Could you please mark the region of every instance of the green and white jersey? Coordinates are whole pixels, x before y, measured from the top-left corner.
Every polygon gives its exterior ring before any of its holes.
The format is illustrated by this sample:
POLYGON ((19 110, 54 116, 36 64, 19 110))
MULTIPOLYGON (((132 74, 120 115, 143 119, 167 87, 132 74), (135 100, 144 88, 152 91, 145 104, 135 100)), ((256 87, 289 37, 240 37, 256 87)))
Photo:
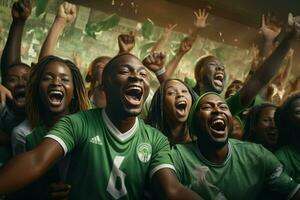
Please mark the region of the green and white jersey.
POLYGON ((296 151, 293 147, 289 146, 284 146, 277 151, 276 150, 275 155, 278 159, 284 166, 284 168, 289 175, 298 183, 300 183, 300 153, 296 151))
POLYGON ((72 158, 68 173, 67 182, 72 185, 70 199, 137 199, 141 198, 145 184, 154 173, 163 168, 169 168, 174 169, 170 156, 170 147, 167 138, 157 130, 147 125, 141 120, 137 118, 133 127, 127 133, 120 133, 118 129, 114 126, 107 116, 104 110, 98 109, 92 109, 92 110, 81 112, 65 117, 57 123, 45 137, 54 139, 59 143, 64 150, 65 154, 69 152, 72 153, 72 158))
POLYGON ((28 151, 33 149, 39 145, 42 141, 48 130, 45 125, 40 125, 33 129, 31 133, 26 136, 26 150, 28 151))
POLYGON ((185 144, 176 145, 171 154, 178 178, 182 184, 186 186, 200 195, 205 199, 223 200, 224 199, 259 199, 260 195, 264 188, 273 191, 275 191, 279 194, 289 198, 293 196, 298 190, 300 186, 295 183, 287 174, 283 172, 283 167, 273 154, 260 145, 251 143, 238 141, 239 140, 229 139, 229 152, 227 158, 223 163, 216 164, 207 160, 200 152, 196 142, 185 144))

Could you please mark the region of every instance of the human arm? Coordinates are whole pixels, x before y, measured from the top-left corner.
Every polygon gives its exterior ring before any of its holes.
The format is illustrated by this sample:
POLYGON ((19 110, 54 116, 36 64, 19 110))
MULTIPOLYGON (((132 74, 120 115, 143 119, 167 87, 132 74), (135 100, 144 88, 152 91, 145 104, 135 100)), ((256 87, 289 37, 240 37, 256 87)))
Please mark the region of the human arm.
POLYGON ((274 41, 280 32, 280 28, 270 23, 270 16, 265 16, 263 13, 262 18, 261 27, 260 29, 264 37, 264 43, 262 53, 262 55, 261 55, 263 59, 267 58, 272 52, 274 48, 274 41))
POLYGON ((1 84, 0 85, 0 101, 2 102, 0 102, 2 109, 5 105, 7 100, 8 99, 12 100, 13 98, 11 93, 10 90, 9 90, 1 84))
POLYGON ((155 53, 150 53, 150 55, 149 55, 143 60, 143 64, 151 71, 155 74, 160 83, 161 83, 168 78, 166 77, 165 73, 165 69, 164 65, 165 61, 165 54, 160 52, 161 53, 153 52, 155 53))
POLYGON ((199 195, 189 189, 181 184, 177 178, 173 170, 168 168, 163 168, 156 172, 153 176, 153 184, 158 186, 157 190, 158 189, 162 190, 166 199, 179 200, 190 199, 188 200, 199 199, 197 200, 202 199, 199 195))
POLYGON ((30 16, 31 12, 31 5, 30 0, 18 0, 20 1, 14 3, 12 9, 11 13, 13 18, 12 24, 11 24, 8 36, 7 41, 3 50, 3 53, 1 59, 1 69, 2 79, 3 79, 9 66, 16 63, 21 63, 21 44, 22 36, 24 29, 25 23, 28 17, 30 16))
POLYGON ((172 31, 177 25, 178 24, 168 24, 166 28, 165 28, 163 33, 161 37, 159 39, 155 44, 151 50, 151 53, 157 52, 161 52, 164 51, 164 47, 165 47, 167 42, 170 38, 172 31))
POLYGON ((39 55, 39 60, 48 55, 53 55, 56 46, 59 38, 63 31, 66 25, 67 24, 71 24, 74 20, 76 17, 76 6, 73 4, 66 2, 64 2, 64 3, 60 5, 55 19, 49 31, 45 41, 44 42, 39 55))
POLYGON ((61 147, 59 143, 52 139, 47 138, 39 145, 33 150, 19 155, 15 157, 6 163, 4 167, 0 168, 0 194, 7 194, 11 192, 15 191, 21 188, 42 176, 53 164, 61 158, 64 154, 63 148, 61 147), (26 170, 26 173, 23 171, 26 170))
POLYGON ((128 53, 134 48, 135 44, 135 34, 132 32, 128 33, 130 34, 120 34, 118 37, 119 54, 124 53, 128 53))
POLYGON ((268 57, 254 73, 250 78, 250 79, 246 81, 243 87, 240 91, 241 103, 244 108, 248 107, 252 102, 255 97, 260 91, 262 89, 266 86, 271 79, 272 79, 279 69, 282 61, 289 49, 291 44, 295 38, 296 34, 295 29, 294 27, 289 27, 290 30, 284 33, 284 36, 282 41, 269 57, 268 57))
POLYGON ((196 39, 196 37, 191 36, 184 38, 181 42, 180 47, 177 52, 176 54, 170 61, 167 65, 166 68, 165 76, 168 78, 170 78, 174 73, 174 72, 178 66, 178 65, 185 54, 189 51, 190 51, 196 39))

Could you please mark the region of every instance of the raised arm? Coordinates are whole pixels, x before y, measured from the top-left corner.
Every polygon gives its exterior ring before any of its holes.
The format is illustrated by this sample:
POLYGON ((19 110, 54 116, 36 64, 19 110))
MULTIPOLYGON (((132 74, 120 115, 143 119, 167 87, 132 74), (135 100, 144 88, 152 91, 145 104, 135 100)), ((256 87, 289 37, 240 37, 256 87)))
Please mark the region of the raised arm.
POLYGON ((179 64, 184 55, 189 51, 190 51, 196 39, 196 37, 192 36, 191 36, 184 38, 181 42, 180 47, 177 52, 176 54, 170 61, 167 65, 166 68, 165 76, 168 78, 169 78, 173 75, 179 64))
POLYGON ((14 3, 12 8, 12 12, 11 12, 13 19, 9 32, 6 44, 5 45, 1 59, 1 70, 2 80, 5 75, 7 70, 10 65, 18 63, 21 63, 21 41, 25 23, 28 17, 30 16, 31 12, 31 5, 30 0, 18 0, 20 1, 14 3))
POLYGON ((263 59, 267 58, 272 52, 274 48, 274 40, 278 35, 280 32, 280 28, 276 27, 276 26, 271 24, 270 21, 270 16, 268 16, 262 15, 261 29, 260 27, 260 29, 264 37, 264 44, 262 52, 262 55, 261 55, 263 59))
POLYGON ((210 12, 208 12, 204 9, 199 9, 199 11, 197 12, 195 11, 194 13, 196 18, 194 22, 194 26, 191 33, 189 34, 192 35, 196 35, 208 25, 207 20, 209 13, 210 12))
POLYGON ((167 42, 170 38, 172 32, 177 25, 178 24, 168 24, 166 28, 165 28, 163 33, 161 37, 159 39, 155 44, 153 48, 151 49, 151 53, 158 52, 163 52, 167 42))
POLYGON ((66 2, 64 2, 64 3, 60 5, 55 19, 50 29, 46 39, 44 42, 39 55, 39 60, 40 60, 44 57, 49 55, 53 55, 56 46, 59 38, 63 31, 66 25, 67 24, 71 24, 74 20, 76 17, 76 6, 73 4, 66 2))
MULTIPOLYGON (((296 23, 293 23, 295 24, 288 26, 284 33, 283 31, 283 39, 280 43, 279 45, 273 52, 262 64, 254 73, 250 78, 250 79, 246 81, 243 87, 240 92, 241 98, 241 102, 243 106, 244 107, 248 107, 251 103, 255 97, 260 91, 262 89, 265 87, 278 71, 281 65, 281 63, 289 49, 291 44, 296 37, 296 23)), ((300 20, 299 18, 293 18, 296 20, 300 20)))
POLYGON ((120 34, 118 37, 119 53, 119 54, 124 53, 129 53, 135 46, 135 33, 131 32, 128 34, 120 34))
POLYGON ((0 194, 7 194, 18 190, 27 185, 41 176, 57 161, 63 156, 63 150, 61 146, 57 142, 52 139, 47 138, 36 148, 33 150, 19 155, 15 157, 5 164, 4 167, 0 168, 0 194))
POLYGON ((202 199, 200 196, 186 187, 183 186, 178 180, 173 170, 166 168, 165 168, 156 172, 153 177, 154 185, 156 185, 159 187, 156 189, 162 190, 163 194, 164 194, 166 199, 177 200, 187 200, 185 199, 194 200, 198 200, 202 199))
POLYGON ((150 55, 149 55, 143 60, 143 64, 151 71, 155 74, 160 83, 167 79, 166 74, 165 75, 166 70, 164 66, 165 60, 165 55, 164 53, 160 53, 154 52, 155 53, 150 53, 150 55))

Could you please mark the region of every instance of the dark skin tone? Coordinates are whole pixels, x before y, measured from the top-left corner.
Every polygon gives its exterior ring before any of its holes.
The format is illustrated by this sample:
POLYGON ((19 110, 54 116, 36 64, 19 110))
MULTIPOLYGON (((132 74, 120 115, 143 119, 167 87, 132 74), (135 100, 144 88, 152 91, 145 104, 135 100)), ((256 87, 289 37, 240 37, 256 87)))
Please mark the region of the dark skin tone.
MULTIPOLYGON (((118 129, 122 132, 129 130, 133 125, 138 111, 142 105, 143 101, 142 99, 139 106, 137 101, 124 100, 124 92, 128 87, 128 83, 139 83, 146 93, 143 98, 147 98, 148 90, 146 82, 147 76, 141 78, 142 74, 139 74, 142 70, 141 62, 133 56, 121 56, 116 61, 122 63, 116 65, 113 70, 121 70, 103 85, 106 87, 113 88, 109 91, 107 91, 107 99, 108 105, 106 111, 110 119, 118 129), (109 113, 115 111, 116 107, 120 107, 120 105, 113 104, 112 98, 117 98, 119 103, 122 103, 123 107, 122 109, 115 113, 109 113), (124 67, 131 70, 123 70, 124 67), (113 97, 110 95, 117 95, 118 95, 113 97)), ((63 157, 63 149, 55 140, 45 138, 40 145, 33 150, 15 157, 15 158, 9 161, 0 171, 0 194, 5 194, 16 190, 28 184, 42 175, 56 162, 63 157), (24 173, 24 169, 28 169, 25 174, 24 173)), ((165 195, 170 199, 201 199, 197 194, 189 190, 179 183, 172 169, 164 168, 155 173, 153 177, 153 182, 158 185, 163 189, 165 195)))
POLYGON ((30 16, 31 12, 31 5, 30 0, 20 0, 14 4, 12 8, 12 13, 13 21, 10 28, 8 38, 5 46, 3 52, 1 59, 1 67, 2 77, 7 70, 10 65, 21 62, 21 41, 25 23, 28 17, 30 16))
MULTIPOLYGON (((228 144, 228 136, 232 129, 232 117, 230 112, 227 106, 225 101, 220 97, 214 94, 210 94, 202 98, 200 103, 199 108, 195 116, 198 121, 201 121, 202 126, 201 124, 198 128, 200 131, 198 143, 199 150, 204 157, 211 162, 216 163, 223 163, 227 157, 229 149, 228 144), (216 119, 223 119, 227 127, 224 132, 218 134, 212 133, 210 126, 210 121, 216 119), (216 145, 217 142, 220 145, 216 145)), ((298 190, 296 194, 291 198, 294 200, 300 199, 300 190, 298 190)))
POLYGON ((204 97, 201 101, 198 111, 195 115, 199 121, 203 122, 198 128, 202 130, 199 136, 198 144, 200 152, 210 161, 216 163, 222 163, 226 159, 228 152, 228 144, 227 142, 229 133, 231 132, 233 124, 231 114, 228 107, 222 98, 213 94, 211 94, 204 97), (224 120, 224 121, 227 126, 223 132, 217 133, 211 130, 212 121, 216 119, 220 119, 224 120))
POLYGON ((292 133, 291 138, 292 136, 292 141, 291 139, 292 144, 299 153, 300 151, 299 143, 300 139, 299 132, 298 133, 299 128, 300 114, 299 116, 300 106, 300 100, 299 98, 295 100, 294 100, 291 105, 290 116, 289 116, 292 129, 293 130, 292 133))
MULTIPOLYGON (((296 36, 294 29, 290 27, 283 33, 283 39, 281 42, 273 52, 261 65, 254 73, 251 78, 246 81, 240 91, 241 102, 244 108, 246 108, 251 105, 255 97, 269 82, 277 73, 281 65, 282 61, 290 48, 291 44, 295 40, 296 36)), ((198 77, 197 81, 198 87, 198 94, 201 90, 201 92, 216 91, 217 93, 221 93, 223 89, 219 91, 214 90, 210 85, 205 86, 207 85, 202 81, 201 77, 205 77, 207 72, 203 68, 196 77, 198 77)))

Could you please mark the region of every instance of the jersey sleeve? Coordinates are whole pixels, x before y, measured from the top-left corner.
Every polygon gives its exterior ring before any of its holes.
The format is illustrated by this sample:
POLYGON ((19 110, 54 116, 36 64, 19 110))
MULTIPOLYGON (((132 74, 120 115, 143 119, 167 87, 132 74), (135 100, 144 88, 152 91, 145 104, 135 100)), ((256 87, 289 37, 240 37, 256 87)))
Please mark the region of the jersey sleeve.
POLYGON ((241 101, 240 93, 239 91, 232 96, 226 99, 226 102, 229 108, 232 115, 233 116, 237 115, 243 111, 244 110, 244 106, 243 108, 241 101))
POLYGON ((63 150, 65 155, 69 152, 73 150, 76 145, 80 142, 81 137, 80 133, 82 133, 82 131, 80 131, 80 120, 79 120, 74 117, 72 118, 69 116, 63 118, 57 123, 54 126, 48 133, 45 137, 50 138, 54 140, 59 143, 63 150))
POLYGON ((150 178, 158 171, 161 169, 165 168, 169 168, 175 171, 175 169, 171 160, 170 151, 170 145, 167 139, 162 133, 158 133, 156 139, 156 141, 154 141, 154 145, 152 147, 152 154, 150 166, 150 178))
POLYGON ((264 150, 264 156, 266 173, 266 184, 269 191, 275 192, 283 196, 287 199, 289 199, 293 197, 299 189, 300 185, 295 182, 283 169, 282 165, 279 161, 272 153, 265 149, 264 150))

